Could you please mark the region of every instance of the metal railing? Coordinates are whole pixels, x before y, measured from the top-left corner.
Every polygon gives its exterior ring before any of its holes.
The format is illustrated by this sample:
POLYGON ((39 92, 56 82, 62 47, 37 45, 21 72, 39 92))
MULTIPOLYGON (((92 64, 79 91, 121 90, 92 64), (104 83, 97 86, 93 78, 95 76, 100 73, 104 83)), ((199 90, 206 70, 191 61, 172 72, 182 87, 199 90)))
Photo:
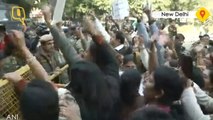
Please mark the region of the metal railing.
MULTIPOLYGON (((7 118, 9 114, 10 115, 16 116, 15 115, 21 116, 21 114, 19 104, 19 100, 17 95, 14 89, 14 85, 7 80, 5 79, 0 79, 0 120, 3 118, 7 118)), ((17 70, 18 73, 26 80, 32 80, 34 77, 28 65, 26 65, 17 70)), ((64 71, 68 69, 68 67, 70 66, 66 65, 65 66, 61 68, 58 72, 50 76, 50 80, 52 80, 63 73, 64 71)))

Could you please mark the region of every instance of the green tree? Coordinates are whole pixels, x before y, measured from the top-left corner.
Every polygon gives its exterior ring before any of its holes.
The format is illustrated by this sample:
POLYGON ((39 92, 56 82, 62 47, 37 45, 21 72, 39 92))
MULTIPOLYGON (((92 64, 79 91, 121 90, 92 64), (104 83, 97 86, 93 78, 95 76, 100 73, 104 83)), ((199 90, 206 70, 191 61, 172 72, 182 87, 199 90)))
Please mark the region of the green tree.
POLYGON ((142 7, 144 2, 143 2, 140 0, 129 0, 130 12, 131 15, 133 13, 142 14, 142 7))
POLYGON ((198 6, 199 2, 196 0, 153 0, 153 8, 156 10, 162 10, 166 11, 167 10, 176 11, 180 11, 184 10, 182 11, 186 10, 184 11, 194 10, 198 7, 195 6, 198 6))
POLYGON ((111 1, 109 0, 67 0, 65 7, 65 17, 78 17, 89 12, 94 11, 95 11, 97 15, 103 15, 103 14, 111 11, 111 1))

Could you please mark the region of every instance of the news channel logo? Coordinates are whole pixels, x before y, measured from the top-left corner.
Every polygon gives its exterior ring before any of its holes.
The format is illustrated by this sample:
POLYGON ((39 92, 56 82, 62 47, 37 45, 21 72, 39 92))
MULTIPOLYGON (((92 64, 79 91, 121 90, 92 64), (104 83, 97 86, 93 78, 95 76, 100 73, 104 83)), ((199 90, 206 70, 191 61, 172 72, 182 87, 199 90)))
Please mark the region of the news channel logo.
POLYGON ((26 18, 25 9, 23 7, 17 6, 13 6, 12 9, 11 13, 12 11, 11 16, 12 14, 12 19, 17 20, 15 21, 19 21, 24 25, 26 24, 24 22, 26 18))

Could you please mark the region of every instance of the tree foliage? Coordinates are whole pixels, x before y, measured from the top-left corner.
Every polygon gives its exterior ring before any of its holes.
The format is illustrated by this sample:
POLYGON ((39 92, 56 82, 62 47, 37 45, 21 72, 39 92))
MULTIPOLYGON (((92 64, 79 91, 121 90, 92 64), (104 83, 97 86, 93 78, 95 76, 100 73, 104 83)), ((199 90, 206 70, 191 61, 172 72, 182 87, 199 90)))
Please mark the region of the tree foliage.
POLYGON ((144 1, 138 0, 129 0, 130 12, 137 13, 138 14, 142 14, 142 7, 144 3, 144 1))
POLYGON ((109 0, 67 0, 67 2, 65 8, 65 15, 68 16, 75 16, 80 14, 80 15, 93 11, 97 12, 95 13, 99 15, 112 11, 111 10, 111 1, 109 0))
POLYGON ((199 3, 197 0, 153 0, 153 6, 155 10, 162 10, 167 11, 165 10, 171 11, 169 10, 174 11, 184 11, 195 10, 199 3))
MULTIPOLYGON (((67 2, 65 10, 66 15, 79 14, 83 14, 92 11, 92 10, 96 12, 96 14, 101 15, 102 15, 105 13, 111 13, 111 5, 114 0, 67 0, 67 2)), ((191 10, 198 9, 195 7, 199 4, 197 0, 152 0, 153 5, 152 3, 153 10, 175 10, 179 10, 179 11, 183 10, 188 11, 186 10, 191 10)), ((142 7, 146 2, 146 0, 128 0, 129 2, 130 9, 131 11, 129 12, 137 12, 138 14, 142 14, 142 7)))

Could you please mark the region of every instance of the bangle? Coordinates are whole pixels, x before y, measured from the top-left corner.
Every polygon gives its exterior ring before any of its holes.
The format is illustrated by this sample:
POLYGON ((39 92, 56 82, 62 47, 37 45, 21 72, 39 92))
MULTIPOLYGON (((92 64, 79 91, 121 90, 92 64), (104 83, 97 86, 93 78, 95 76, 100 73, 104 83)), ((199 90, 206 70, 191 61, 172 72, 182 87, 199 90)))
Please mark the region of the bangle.
POLYGON ((94 41, 95 39, 95 43, 96 42, 100 45, 104 43, 104 41, 102 37, 102 36, 97 35, 93 35, 92 38, 94 41))
POLYGON ((36 59, 35 57, 31 57, 26 60, 27 64, 29 64, 36 59))

